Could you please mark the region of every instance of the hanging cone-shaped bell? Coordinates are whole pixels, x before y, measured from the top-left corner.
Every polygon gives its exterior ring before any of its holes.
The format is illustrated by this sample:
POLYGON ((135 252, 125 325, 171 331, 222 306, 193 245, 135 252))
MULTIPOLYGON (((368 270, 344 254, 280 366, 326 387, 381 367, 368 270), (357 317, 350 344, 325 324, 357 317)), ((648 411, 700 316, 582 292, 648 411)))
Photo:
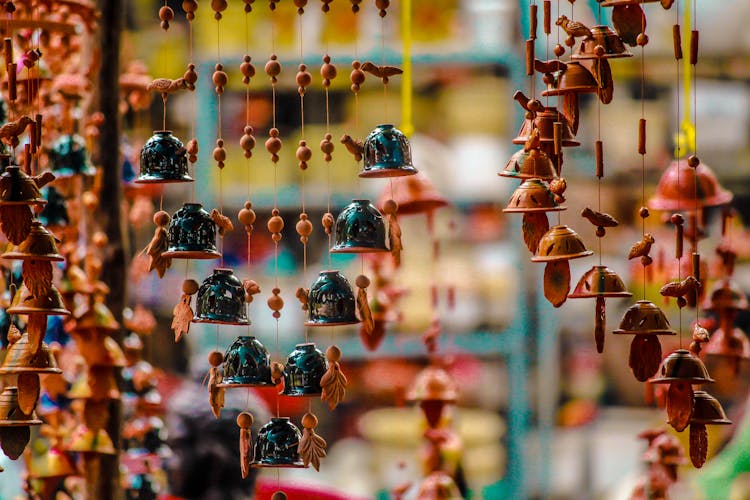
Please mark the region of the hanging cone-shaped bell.
POLYGON ((439 193, 430 180, 423 172, 419 172, 415 175, 402 178, 392 179, 390 187, 385 185, 377 204, 382 210, 387 200, 392 199, 398 203, 398 216, 428 213, 448 205, 448 201, 439 193))
POLYGON ((645 300, 641 300, 630 306, 623 316, 620 323, 619 328, 613 331, 614 334, 637 335, 676 335, 676 331, 672 329, 666 317, 659 307, 649 301, 645 300))
POLYGON ((120 330, 120 325, 116 320, 113 314, 103 301, 93 300, 90 303, 77 310, 75 322, 71 328, 71 332, 80 334, 89 331, 94 331, 99 333, 116 332, 120 330))
POLYGON ((721 404, 717 399, 706 392, 701 390, 696 390, 693 395, 694 401, 693 412, 690 420, 690 424, 718 425, 728 425, 733 423, 728 419, 721 404))
POLYGON ((168 183, 193 181, 189 174, 187 152, 181 141, 172 135, 172 131, 155 131, 153 136, 144 144, 140 154, 140 174, 134 182, 139 183, 168 183))
POLYGON ((611 27, 604 25, 598 25, 591 28, 592 36, 586 36, 571 56, 572 59, 602 59, 632 57, 632 53, 628 51, 618 34, 611 27))
POLYGON ((63 373, 58 367, 54 356, 47 345, 43 343, 36 353, 32 353, 32 347, 29 342, 29 337, 28 333, 24 333, 19 340, 10 345, 4 360, 0 369, 0 374, 39 373, 63 373))
POLYGON ((567 208, 556 203, 554 194, 550 189, 549 185, 544 181, 538 178, 526 179, 514 192, 508 204, 502 212, 511 213, 543 212, 564 210, 567 208))
POLYGON ((198 323, 209 323, 239 325, 249 325, 250 321, 247 316, 245 300, 245 292, 241 282, 233 273, 232 269, 215 269, 212 275, 205 279, 197 292, 196 307, 196 312, 193 322, 198 323))
POLYGON ((386 245, 386 231, 385 224, 382 214, 367 200, 359 199, 354 201, 343 209, 336 219, 335 228, 335 243, 330 251, 334 253, 365 253, 388 252, 389 250, 386 245))
POLYGON ((64 261, 64 257, 58 253, 57 241, 54 235, 44 227, 40 221, 33 221, 31 227, 30 233, 21 244, 0 256, 5 259, 24 260, 64 261))
POLYGON ((750 341, 744 331, 735 327, 726 332, 724 328, 719 328, 712 333, 709 340, 703 347, 701 351, 702 354, 734 358, 737 362, 741 359, 750 360, 750 341))
POLYGON ((570 147, 579 146, 580 142, 576 140, 570 123, 564 115, 554 107, 544 107, 543 111, 537 112, 533 121, 527 117, 523 123, 517 137, 511 141, 515 144, 525 144, 529 139, 533 129, 539 130, 539 139, 541 143, 554 143, 554 123, 558 122, 562 124, 562 133, 561 138, 563 147, 570 147))
POLYGON ((265 346, 253 336, 239 336, 226 351, 222 367, 223 373, 223 380, 217 387, 226 388, 264 386, 275 386, 271 379, 271 365, 270 356, 265 346))
POLYGON ((365 178, 394 177, 412 175, 417 173, 417 169, 412 166, 411 148, 408 140, 402 132, 389 123, 377 126, 365 139, 363 155, 363 169, 358 176, 365 178))
POLYGON ((24 414, 19 406, 18 399, 18 388, 13 386, 7 386, 0 394, 0 428, 5 427, 11 427, 37 425, 42 423, 33 411, 28 415, 24 414))
POLYGON ((549 156, 540 149, 533 148, 528 151, 522 149, 513 154, 502 171, 498 173, 499 176, 522 179, 530 179, 537 178, 545 181, 549 181, 557 177, 557 173, 556 168, 549 156))
POLYGON ((260 429, 254 447, 254 459, 251 465, 255 467, 271 467, 304 468, 304 463, 298 452, 298 447, 301 436, 299 429, 292 423, 288 417, 275 417, 260 429))
POLYGON ((24 284, 18 291, 13 299, 11 306, 6 310, 10 314, 35 314, 58 315, 66 316, 71 313, 65 308, 60 293, 53 284, 45 296, 34 297, 24 284))
POLYGON ((93 399, 99 401, 107 399, 115 400, 120 399, 120 394, 116 378, 113 370, 108 367, 92 367, 88 370, 84 370, 73 383, 66 395, 68 399, 93 399))
POLYGON ((287 359, 284 371, 284 389, 283 394, 287 396, 319 396, 322 392, 320 382, 328 367, 327 361, 324 354, 316 348, 315 343, 304 343, 295 345, 295 350, 290 353, 287 359))
POLYGON ((52 148, 47 152, 51 169, 58 177, 67 177, 75 175, 82 175, 93 176, 96 172, 95 168, 91 163, 86 148, 86 144, 84 138, 76 134, 65 134, 60 137, 52 144, 52 148))
POLYGON ((713 312, 718 312, 724 310, 746 310, 750 307, 746 296, 743 290, 732 280, 727 278, 715 284, 704 303, 703 307, 706 311, 713 312))
POLYGON ((309 317, 305 324, 307 326, 332 326, 356 324, 360 322, 356 316, 356 300, 350 284, 344 276, 336 270, 321 271, 318 278, 313 284, 310 290, 308 299, 309 317))
POLYGON ((570 94, 596 93, 598 90, 598 84, 594 76, 589 70, 579 63, 575 61, 566 62, 566 68, 558 73, 548 86, 547 90, 541 92, 541 96, 550 96, 570 94))
POLYGON ((611 269, 606 266, 599 265, 594 266, 581 277, 573 292, 569 294, 569 298, 617 297, 629 297, 633 294, 628 292, 621 278, 611 269))
POLYGON ((647 203, 649 207, 658 210, 667 210, 692 209, 697 204, 699 208, 703 208, 728 204, 733 198, 732 193, 726 190, 720 185, 713 172, 708 166, 700 164, 695 168, 690 167, 686 159, 680 159, 672 162, 663 173, 657 186, 656 193, 647 203), (697 184, 697 198, 696 195, 696 182, 697 184))
POLYGON ((171 219, 167 230, 168 234, 168 249, 161 255, 166 258, 205 259, 214 259, 222 257, 216 247, 216 225, 209 213, 205 211, 200 203, 185 203, 182 208, 177 211, 171 219))
POLYGON ((97 433, 90 429, 84 424, 80 424, 73 432, 69 443, 66 447, 67 451, 75 452, 90 453, 113 455, 118 454, 110 436, 104 429, 99 429, 97 433))
POLYGON ((455 381, 448 372, 437 366, 427 366, 417 376, 412 387, 407 395, 409 401, 417 402, 424 413, 430 427, 435 428, 439 423, 445 406, 451 404, 455 404, 458 397, 458 389, 455 381))
POLYGON ((586 249, 584 244, 579 235, 572 229, 565 225, 558 225, 551 228, 541 239, 536 254, 530 259, 534 262, 547 262, 568 260, 585 257, 594 253, 586 249))
POLYGON ((47 202, 42 196, 40 189, 42 185, 54 179, 54 175, 46 171, 37 178, 27 175, 19 166, 13 165, 5 167, 3 174, 0 177, 0 206, 21 205, 43 205, 47 202))
POLYGON ((62 478, 78 474, 71 459, 66 453, 55 447, 48 448, 42 444, 40 449, 39 441, 37 439, 31 446, 31 452, 26 462, 30 478, 35 479, 47 479, 62 478))
POLYGON ((659 374, 657 377, 650 380, 651 383, 668 384, 678 381, 682 381, 687 382, 693 385, 698 384, 713 383, 703 362, 689 351, 684 349, 679 349, 669 354, 662 362, 659 374))

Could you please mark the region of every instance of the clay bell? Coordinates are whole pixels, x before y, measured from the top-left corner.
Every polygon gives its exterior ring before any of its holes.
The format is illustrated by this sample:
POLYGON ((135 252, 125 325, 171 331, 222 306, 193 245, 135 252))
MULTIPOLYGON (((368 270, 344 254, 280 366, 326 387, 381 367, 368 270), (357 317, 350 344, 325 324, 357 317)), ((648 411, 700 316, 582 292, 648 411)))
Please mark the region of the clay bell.
POLYGON ((253 336, 239 336, 226 351, 222 367, 223 371, 223 379, 219 387, 237 387, 272 386, 270 364, 270 356, 264 345, 253 336))
POLYGON ((103 428, 97 431, 93 431, 84 424, 80 424, 73 432, 69 444, 65 447, 70 452, 93 453, 112 455, 118 454, 110 436, 103 428))
POLYGON ((36 414, 32 411, 30 415, 24 414, 20 408, 18 402, 18 387, 8 386, 0 393, 0 428, 7 427, 11 427, 39 425, 43 422, 37 418, 36 414))
POLYGON ((394 177, 412 175, 417 173, 417 169, 412 166, 411 148, 406 136, 392 125, 384 124, 376 127, 367 137, 364 142, 363 159, 363 169, 358 176, 365 178, 394 177))
POLYGON ((189 182, 193 180, 189 174, 187 152, 181 141, 172 135, 172 131, 155 131, 153 136, 144 144, 140 154, 140 174, 134 182, 139 183, 162 183, 189 182))
POLYGON ((710 355, 729 357, 737 359, 750 359, 750 341, 744 331, 737 327, 731 328, 727 331, 723 328, 719 328, 712 333, 709 340, 703 347, 701 352, 710 355))
POLYGON ((318 278, 313 284, 310 290, 308 299, 309 317, 305 324, 307 326, 334 326, 355 324, 359 323, 355 311, 355 298, 351 286, 345 277, 338 270, 321 271, 318 278))
POLYGON ((385 186, 378 202, 378 206, 382 208, 384 204, 387 200, 392 199, 396 201, 398 205, 398 215, 412 215, 432 212, 448 205, 448 201, 439 193, 430 180, 423 172, 419 172, 414 175, 391 180, 391 186, 385 186))
POLYGON ((40 221, 33 221, 30 232, 26 239, 19 245, 10 251, 4 253, 1 257, 5 259, 22 260, 64 261, 64 257, 58 253, 57 240, 53 234, 48 230, 44 226, 40 221))
POLYGON ((693 209, 697 205, 701 208, 724 205, 729 203, 733 197, 732 193, 726 190, 720 185, 713 172, 708 166, 700 164, 695 168, 690 167, 685 159, 673 161, 663 173, 657 186, 656 193, 648 202, 648 206, 657 210, 668 210, 693 209), (697 198, 696 195, 696 182, 697 184, 697 198))
POLYGON ((573 292, 569 296, 569 298, 615 297, 629 297, 633 294, 628 292, 621 278, 611 269, 606 266, 600 265, 594 266, 581 277, 573 292))
POLYGON ((199 203, 185 203, 182 208, 177 211, 171 219, 167 230, 169 246, 162 256, 166 258, 205 259, 220 259, 221 255, 217 250, 215 243, 216 239, 216 224, 199 203))
POLYGON ((586 249, 584 244, 579 235, 572 229, 565 225, 558 225, 550 228, 540 241, 536 254, 530 258, 534 262, 548 262, 575 259, 585 257, 594 253, 586 249))
POLYGON ((47 479, 62 478, 78 474, 76 468, 68 455, 64 452, 57 448, 49 448, 37 439, 31 444, 32 451, 26 461, 30 479, 47 479))
POLYGON ((706 368, 702 361, 696 356, 686 349, 679 349, 669 354, 662 362, 658 376, 650 380, 652 383, 667 384, 678 381, 683 381, 692 384, 702 384, 715 382, 710 377, 706 368))
POLYGON ((29 340, 28 333, 24 333, 19 340, 10 345, 8 349, 4 360, 0 369, 0 375, 5 374, 32 373, 63 373, 58 367, 54 356, 47 344, 43 343, 36 353, 32 353, 32 349, 29 340))
POLYGON ((528 151, 522 149, 513 154, 502 171, 498 173, 499 176, 522 179, 528 179, 537 178, 545 181, 549 181, 557 177, 556 167, 548 155, 540 149, 533 148, 528 151))
POLYGON ((6 311, 10 314, 35 314, 58 315, 68 316, 71 313, 65 308, 60 293, 54 285, 52 285, 45 296, 36 297, 32 296, 28 288, 24 284, 16 293, 11 305, 6 311))
POLYGON ((386 244, 386 231, 385 222, 381 213, 368 200, 356 199, 343 209, 336 219, 335 228, 335 244, 331 249, 331 253, 365 253, 388 252, 386 244))
POLYGON ((322 393, 322 389, 320 385, 320 380, 328 368, 326 359, 323 353, 315 347, 315 343, 304 343, 295 345, 295 350, 290 353, 287 359, 284 372, 284 389, 283 394, 287 396, 317 396, 322 393))
POLYGON ((541 212, 565 210, 566 207, 559 205, 555 200, 555 196, 550 189, 549 184, 543 180, 538 178, 533 178, 523 181, 513 193, 509 202, 502 212, 511 213, 541 212))
POLYGON ((541 96, 552 96, 569 94, 596 93, 599 88, 598 84, 592 73, 586 68, 578 62, 574 61, 566 62, 566 68, 555 75, 554 79, 548 86, 547 90, 541 92, 541 96))
POLYGON ((535 113, 535 119, 526 118, 523 123, 517 137, 511 141, 515 144, 525 144, 530 137, 533 129, 536 128, 539 132, 539 140, 543 143, 554 144, 554 123, 558 122, 562 124, 562 133, 561 138, 563 147, 570 147, 579 146, 580 142, 576 140, 570 124, 566 117, 554 107, 545 107, 539 112, 535 113))
POLYGON ((690 422, 692 424, 717 425, 728 425, 733 423, 728 419, 719 401, 715 398, 706 392, 701 390, 696 390, 693 395, 693 410, 690 422))
POLYGON ((571 56, 572 59, 584 59, 615 58, 632 57, 633 54, 628 51, 619 35, 611 28, 605 25, 598 25, 591 28, 592 36, 588 36, 584 38, 577 49, 571 56))
POLYGON ((82 372, 72 384, 66 395, 68 399, 91 399, 99 401, 108 399, 117 400, 121 397, 114 371, 111 367, 103 366, 93 366, 82 372))
POLYGON ((60 177, 66 177, 74 175, 86 175, 91 176, 96 173, 95 167, 91 164, 87 153, 85 141, 80 135, 74 134, 65 134, 58 138, 53 144, 48 154, 51 170, 60 177))
POLYGON ((412 387, 407 395, 409 401, 417 402, 420 406, 426 417, 429 425, 433 428, 437 426, 440 420, 444 407, 449 404, 455 404, 458 397, 458 389, 455 380, 451 377, 449 373, 442 368, 437 366, 427 366, 417 376, 412 387))
POLYGON ((82 333, 88 331, 95 331, 99 333, 116 332, 120 331, 120 325, 115 318, 113 314, 104 302, 94 300, 89 304, 84 306, 82 312, 80 308, 77 312, 76 319, 71 331, 75 333, 82 333))
POLYGON ((239 325, 250 325, 247 315, 245 300, 245 292, 241 282, 233 273, 232 269, 215 269, 212 275, 205 279, 197 292, 196 313, 193 322, 198 323, 209 323, 239 325))
POLYGON ((716 312, 723 310, 747 310, 749 307, 747 298, 744 292, 735 282, 729 279, 726 279, 719 282, 713 287, 706 300, 703 306, 706 311, 716 312))
POLYGON ((613 331, 614 334, 639 335, 676 335, 676 331, 672 329, 666 317, 659 307, 647 300, 640 300, 628 308, 622 318, 618 329, 613 331))
POLYGON ((27 174, 16 165, 6 166, 3 173, 0 177, 0 206, 15 205, 43 205, 47 202, 43 197, 39 188, 34 179, 27 174))
POLYGON ((253 467, 282 467, 303 468, 304 464, 298 452, 298 447, 301 436, 299 429, 292 423, 288 417, 275 417, 260 429, 254 447, 254 454, 253 467))

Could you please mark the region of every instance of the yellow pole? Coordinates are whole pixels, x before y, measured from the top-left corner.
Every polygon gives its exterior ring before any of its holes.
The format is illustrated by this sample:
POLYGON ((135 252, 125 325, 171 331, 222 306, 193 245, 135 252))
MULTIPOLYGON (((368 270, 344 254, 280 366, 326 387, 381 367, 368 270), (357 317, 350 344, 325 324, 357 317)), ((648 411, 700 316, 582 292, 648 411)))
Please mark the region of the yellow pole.
POLYGON ((402 68, 403 70, 401 90, 401 122, 400 129, 407 137, 412 135, 414 131, 413 116, 413 86, 412 63, 412 0, 401 0, 401 24, 402 46, 402 68))

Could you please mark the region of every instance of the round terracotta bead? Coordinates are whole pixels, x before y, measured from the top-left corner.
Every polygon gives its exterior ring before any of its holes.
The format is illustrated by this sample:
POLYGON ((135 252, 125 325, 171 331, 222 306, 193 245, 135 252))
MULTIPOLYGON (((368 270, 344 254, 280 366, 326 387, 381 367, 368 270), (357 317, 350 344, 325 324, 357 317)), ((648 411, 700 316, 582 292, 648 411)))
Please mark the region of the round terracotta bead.
POLYGON ((326 359, 330 362, 338 362, 340 359, 342 354, 340 349, 337 345, 332 345, 326 349, 326 359))
POLYGON ((218 367, 223 361, 223 355, 221 352, 217 351, 213 351, 208 354, 208 360, 210 365, 214 367, 218 367))
POLYGON ((153 221, 155 225, 162 227, 168 225, 171 219, 170 215, 164 211, 159 211, 154 214, 153 221))

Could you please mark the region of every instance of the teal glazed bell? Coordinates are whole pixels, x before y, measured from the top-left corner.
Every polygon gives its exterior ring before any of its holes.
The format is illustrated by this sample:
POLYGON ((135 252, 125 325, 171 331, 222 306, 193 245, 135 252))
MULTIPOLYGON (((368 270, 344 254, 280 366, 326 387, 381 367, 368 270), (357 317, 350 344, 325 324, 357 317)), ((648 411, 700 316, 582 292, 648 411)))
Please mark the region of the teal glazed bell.
POLYGON ((283 394, 287 396, 319 396, 322 392, 320 381, 327 369, 327 362, 323 353, 315 347, 315 343, 305 343, 303 344, 297 344, 294 351, 289 355, 285 366, 284 377, 285 385, 283 394))
POLYGON ((332 270, 330 271, 321 271, 319 277, 311 287, 308 298, 309 316, 306 326, 334 326, 354 324, 359 323, 355 311, 356 307, 354 294, 348 280, 338 271, 332 270))
POLYGON ((335 225, 335 244, 330 251, 334 253, 365 253, 388 252, 386 244, 386 233, 385 222, 382 215, 369 200, 355 199, 337 217, 335 225))
POLYGON ((168 239, 169 245, 167 251, 162 254, 166 258, 199 259, 219 259, 221 255, 217 250, 215 243, 216 239, 216 224, 199 203, 185 203, 182 208, 177 211, 171 219, 168 228, 168 239))
POLYGON ((253 467, 268 467, 305 468, 304 464, 298 452, 298 447, 301 436, 299 429, 292 423, 288 417, 274 417, 259 430, 254 449, 253 467))
POLYGON ((417 170, 412 164, 411 148, 406 136, 392 125, 384 124, 376 127, 368 136, 365 141, 363 154, 364 162, 363 170, 358 175, 364 178, 395 177, 417 174, 417 170))
POLYGON ((96 169, 90 162, 86 148, 85 141, 80 135, 74 134, 66 134, 57 139, 53 144, 48 153, 51 170, 60 177, 67 177, 75 175, 86 175, 91 176, 96 173, 96 169))
POLYGON ((164 183, 187 182, 193 181, 188 172, 188 161, 186 149, 181 141, 173 135, 171 131, 155 131, 153 136, 144 144, 140 154, 140 174, 134 182, 139 183, 164 183))
POLYGON ((270 356, 264 345, 253 336, 239 336, 225 353, 223 365, 223 380, 219 387, 231 388, 236 387, 271 386, 276 385, 271 381, 270 356))
POLYGON ((38 217, 44 226, 53 228, 66 227, 70 221, 67 209, 67 204, 63 195, 56 189, 52 186, 48 186, 42 190, 43 196, 47 201, 46 205, 38 217))
POLYGON ((249 325, 245 302, 245 292, 241 282, 233 273, 231 269, 215 269, 212 275, 205 279, 197 292, 196 313, 193 322, 198 323, 210 323, 236 325, 249 325))

